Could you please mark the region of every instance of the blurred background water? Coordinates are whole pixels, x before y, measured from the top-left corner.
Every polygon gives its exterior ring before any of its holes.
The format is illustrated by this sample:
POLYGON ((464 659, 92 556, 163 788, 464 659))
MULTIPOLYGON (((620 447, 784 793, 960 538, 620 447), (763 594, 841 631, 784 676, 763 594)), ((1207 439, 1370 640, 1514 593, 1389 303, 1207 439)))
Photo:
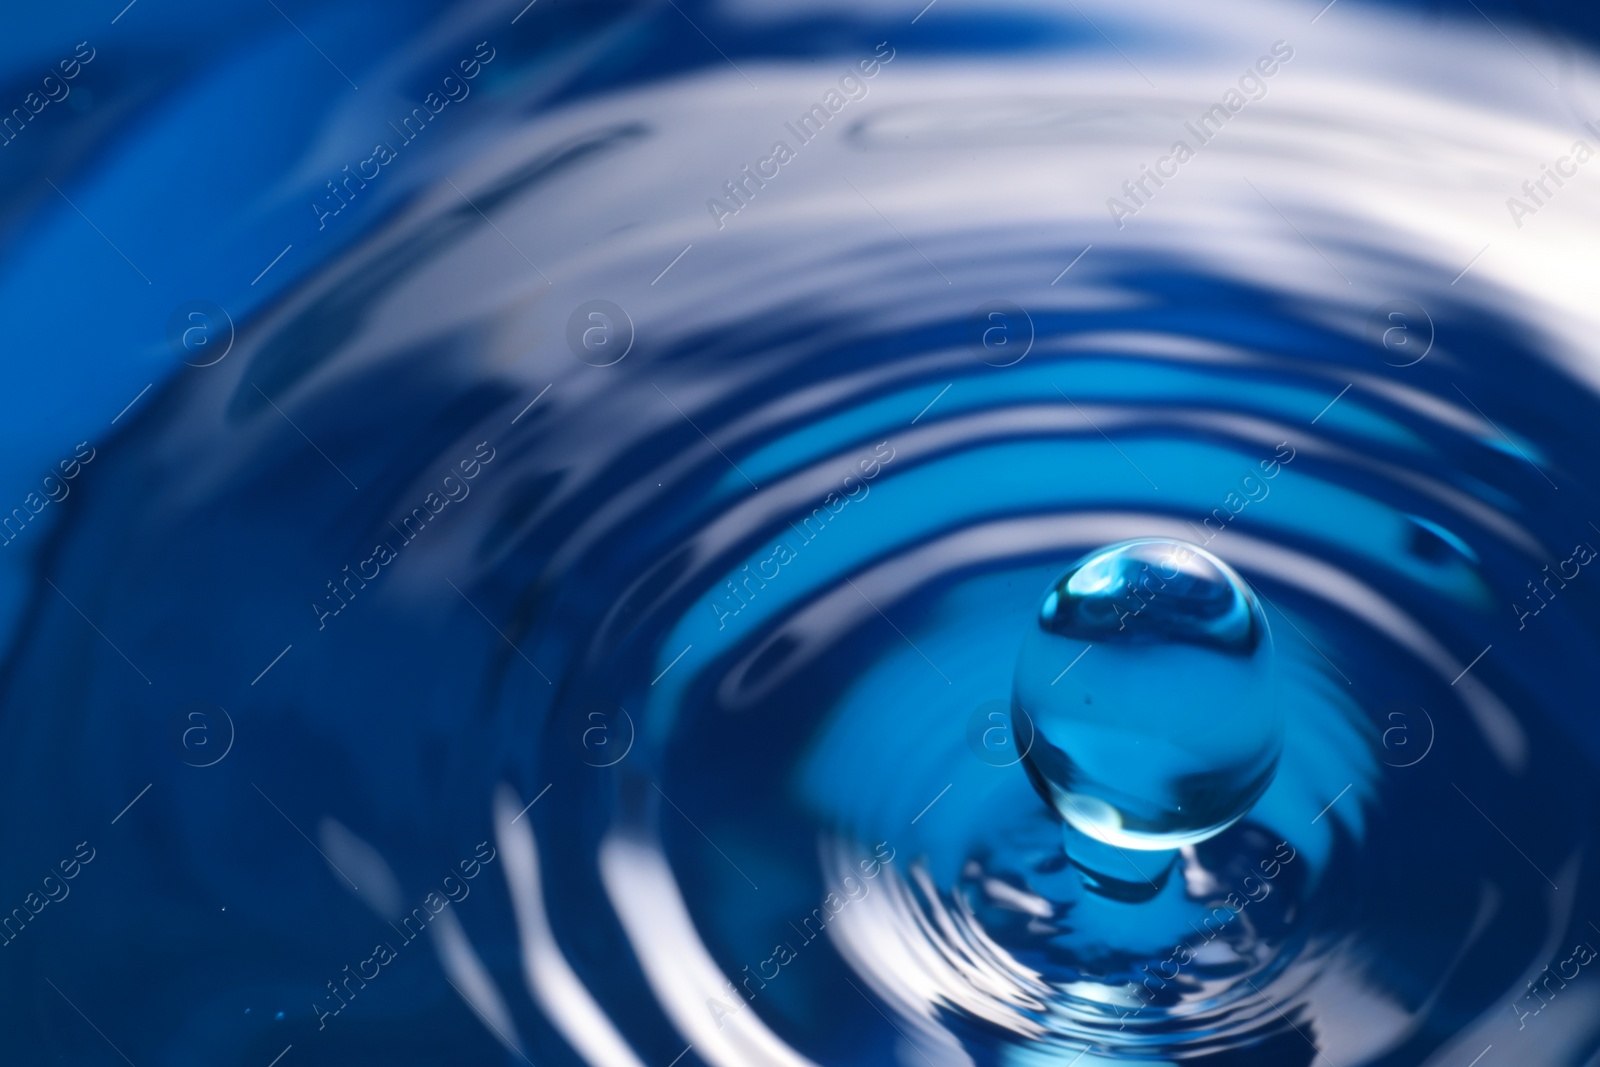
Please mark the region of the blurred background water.
POLYGON ((215 7, 143 0, 18 12, 0 41, 0 302, 10 357, 0 362, 0 619, 5 770, 0 779, 0 1047, 18 1064, 815 1064, 1597 1064, 1594 669, 1597 629, 1595 248, 1600 15, 1578 4, 1141 3, 285 3, 215 7), (1182 849, 1165 875, 1126 856, 1136 901, 1088 890, 1025 769, 1038 735, 1017 693, 1126 694, 1188 726, 1230 731, 1228 688, 1158 659, 1138 672, 1096 667, 1094 645, 1018 661, 1051 583, 1097 546, 1149 536, 1202 544, 1259 593, 1284 721, 1276 777, 1242 820, 1182 849))

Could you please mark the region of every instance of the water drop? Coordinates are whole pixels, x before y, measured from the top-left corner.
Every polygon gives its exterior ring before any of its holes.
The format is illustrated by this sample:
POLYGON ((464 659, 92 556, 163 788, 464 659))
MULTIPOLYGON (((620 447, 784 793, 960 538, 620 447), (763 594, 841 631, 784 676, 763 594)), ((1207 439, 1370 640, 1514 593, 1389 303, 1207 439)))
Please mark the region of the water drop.
POLYGON ((1284 714, 1277 696, 1270 634, 1257 596, 1234 570, 1203 548, 1176 539, 1144 538, 1109 545, 1084 556, 1049 587, 1020 650, 1013 691, 1012 716, 1027 719, 1038 736, 1023 763, 1035 789, 1065 822, 1066 853, 1092 889, 1123 900, 1148 899, 1163 886, 1179 849, 1218 834, 1246 814, 1273 780, 1282 746, 1284 714))

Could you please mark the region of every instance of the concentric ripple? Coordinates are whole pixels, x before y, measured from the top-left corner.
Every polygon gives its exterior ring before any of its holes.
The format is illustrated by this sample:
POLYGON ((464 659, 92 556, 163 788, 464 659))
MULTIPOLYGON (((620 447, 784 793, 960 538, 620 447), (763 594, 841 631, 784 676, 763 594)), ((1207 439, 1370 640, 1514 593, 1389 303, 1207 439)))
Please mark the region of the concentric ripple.
MULTIPOLYGON (((1412 63, 1393 32, 1414 24, 1345 5, 1313 26, 1272 6, 1238 5, 1246 33, 1173 8, 1204 58, 1133 54, 1161 75, 1148 92, 1116 55, 918 53, 909 24, 869 87, 726 218, 706 206, 871 48, 826 63, 760 57, 535 108, 486 109, 473 151, 390 219, 245 325, 228 360, 174 376, 99 460, 105 492, 84 499, 46 571, 66 588, 98 590, 90 613, 136 661, 207 686, 252 673, 239 641, 270 623, 296 648, 272 691, 243 704, 230 774, 300 766, 300 806, 328 813, 319 841, 354 881, 423 893, 468 838, 496 844, 495 885, 435 943, 450 988, 413 977, 358 1032, 412 1033, 459 993, 497 1044, 542 1063, 824 1064, 1457 1063, 1492 1043, 1531 1063, 1584 1063, 1600 1046, 1595 997, 1578 979, 1534 1018, 1526 984, 1594 932, 1594 732, 1586 720, 1596 634, 1588 573, 1600 356, 1592 294, 1570 265, 1589 262, 1600 219, 1574 192, 1563 227, 1506 222, 1499 184, 1578 136, 1498 36, 1451 28, 1452 74, 1412 63), (1201 544, 1257 590, 1276 645, 1285 731, 1275 779, 1243 819, 1180 854, 1140 903, 1086 892, 1021 764, 1035 733, 1008 718, 1017 650, 1052 579, 1086 551, 1136 537, 1201 544), (1105 203, 1278 40, 1292 46, 1266 91, 1125 219, 1105 203), (380 554, 394 556, 332 610, 343 575, 380 554)), ((30 751, 75 755, 69 814, 131 795, 125 754, 145 750, 160 699, 98 689, 115 662, 64 603, 36 599, 6 681, 12 702, 51 712, 25 726, 30 751), (74 647, 95 673, 63 678, 34 649, 74 647)), ((213 896, 349 905, 350 888, 321 870, 238 869, 205 862, 207 834, 282 832, 255 796, 188 778, 128 892, 178 913, 213 896)), ((220 920, 195 919, 194 943, 160 947, 191 974, 246 959, 286 1003, 326 996, 305 955, 326 949, 322 925, 220 950, 220 920)), ((218 1048, 181 981, 140 1001, 184 1064, 218 1048)), ((92 947, 109 932, 88 915, 50 951, 92 947)), ((118 930, 121 974, 156 935, 118 930)), ((549 88, 533 75, 503 91, 529 105, 549 88)), ((1585 60, 1564 84, 1578 96, 1600 82, 1585 60)), ((45 772, 21 768, 7 790, 26 798, 45 772)))

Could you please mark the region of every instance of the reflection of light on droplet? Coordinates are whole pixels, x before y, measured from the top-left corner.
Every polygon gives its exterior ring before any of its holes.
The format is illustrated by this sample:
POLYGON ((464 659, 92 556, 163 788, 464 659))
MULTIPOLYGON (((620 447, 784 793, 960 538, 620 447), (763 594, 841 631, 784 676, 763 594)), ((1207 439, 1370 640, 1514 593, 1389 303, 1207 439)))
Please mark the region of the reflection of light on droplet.
POLYGON ((1256 596, 1236 572, 1200 547, 1171 539, 1147 538, 1110 545, 1081 559, 1051 586, 1021 647, 1014 683, 1013 714, 1031 716, 1038 740, 1024 761, 1031 780, 1068 825, 1068 854, 1082 867, 1094 868, 1097 859, 1074 851, 1072 831, 1117 850, 1164 851, 1206 840, 1242 817, 1271 783, 1282 746, 1284 716, 1276 697, 1270 636, 1256 596))
POLYGON ((1122 815, 1115 806, 1099 798, 1085 793, 1061 793, 1057 795, 1057 806, 1069 823, 1087 835, 1103 842, 1114 844, 1123 825, 1122 815))

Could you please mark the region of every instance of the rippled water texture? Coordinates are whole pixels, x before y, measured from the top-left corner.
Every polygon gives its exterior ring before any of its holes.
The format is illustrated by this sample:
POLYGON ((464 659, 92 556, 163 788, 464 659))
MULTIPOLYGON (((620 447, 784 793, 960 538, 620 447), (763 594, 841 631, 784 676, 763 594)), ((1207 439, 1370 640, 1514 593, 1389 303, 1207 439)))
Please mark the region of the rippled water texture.
POLYGON ((2 478, 22 517, 6 528, 2 908, 0 1044, 16 1063, 693 1065, 1594 1064, 1600 1041, 1594 699, 1600 359, 1594 298, 1600 79, 1579 12, 1531 25, 1498 8, 1408 12, 1356 4, 904 6, 484 4, 264 8, 233 23, 144 0, 120 13, 50 14, 24 36, 8 101, 87 36, 95 58, 0 153, 10 194, 1 300, 15 326, 2 478), (1164 645, 1118 644, 1108 622, 1041 629, 1046 593, 1086 552, 1138 537, 1198 544, 1222 563, 1230 615, 1156 601, 1164 645), (1175 809, 1145 818, 1132 800, 1169 787, 1175 809), (1098 804, 1074 830, 1065 795, 1098 804))

